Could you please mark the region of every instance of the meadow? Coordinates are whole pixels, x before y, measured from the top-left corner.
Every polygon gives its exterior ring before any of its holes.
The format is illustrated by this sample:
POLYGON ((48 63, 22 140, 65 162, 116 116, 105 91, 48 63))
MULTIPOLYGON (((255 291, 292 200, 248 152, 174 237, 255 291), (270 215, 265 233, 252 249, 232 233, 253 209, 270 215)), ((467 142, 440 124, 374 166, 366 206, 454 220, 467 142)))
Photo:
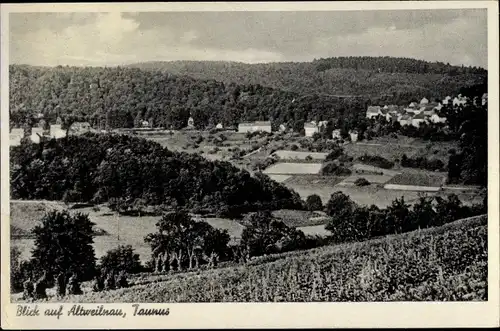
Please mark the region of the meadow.
POLYGON ((422 157, 439 159, 447 165, 450 149, 457 149, 457 142, 434 142, 430 143, 422 140, 423 139, 412 138, 399 135, 396 139, 388 136, 375 138, 368 142, 362 142, 352 143, 344 145, 345 152, 356 159, 357 158, 365 154, 381 156, 388 160, 393 161, 397 159, 401 160, 403 154, 405 154, 409 157, 422 157))
MULTIPOLYGON (((487 301, 487 215, 456 221, 440 227, 414 231, 409 233, 384 237, 363 242, 349 243, 263 257, 247 265, 161 276, 144 277, 134 286, 124 289, 64 297, 63 302, 142 302, 146 303, 163 302, 353 302, 396 301, 487 301)), ((55 301, 60 299, 50 298, 55 301)))
POLYGON ((277 163, 264 170, 264 174, 317 174, 320 172, 322 165, 321 163, 277 163))

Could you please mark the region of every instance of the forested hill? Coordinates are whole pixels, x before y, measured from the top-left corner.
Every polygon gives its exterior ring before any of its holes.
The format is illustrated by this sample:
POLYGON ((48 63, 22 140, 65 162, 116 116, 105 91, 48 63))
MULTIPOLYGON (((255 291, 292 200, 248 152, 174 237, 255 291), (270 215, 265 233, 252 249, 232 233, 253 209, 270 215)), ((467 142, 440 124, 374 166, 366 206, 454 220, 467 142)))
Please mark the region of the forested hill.
POLYGON ((236 62, 187 61, 157 62, 138 63, 130 66, 145 69, 160 69, 173 74, 190 76, 199 79, 213 79, 227 83, 232 82, 243 85, 250 84, 258 84, 284 90, 307 94, 314 93, 343 96, 362 96, 370 99, 376 104, 381 97, 386 103, 406 104, 413 99, 419 100, 424 96, 431 99, 457 94, 460 88, 482 83, 487 75, 487 71, 481 68, 461 67, 440 63, 432 63, 414 59, 383 57, 340 57, 315 60, 311 62, 296 62, 256 64, 248 64, 236 62))
POLYGON ((43 68, 15 65, 10 65, 10 112, 12 125, 23 125, 29 117, 41 112, 51 124, 59 116, 72 115, 76 117, 84 117, 94 127, 108 128, 131 127, 145 119, 151 121, 154 126, 178 129, 185 127, 190 116, 194 117, 195 125, 201 129, 222 122, 224 127, 233 126, 243 121, 271 120, 276 127, 285 122, 299 131, 303 127, 304 120, 323 120, 339 118, 345 119, 349 116, 364 116, 365 103, 361 101, 334 97, 303 94, 279 90, 259 85, 249 85, 227 84, 213 80, 202 80, 184 76, 178 76, 155 70, 143 70, 135 68, 65 67, 43 68))
POLYGON ((175 205, 182 207, 213 212, 244 212, 263 209, 302 208, 302 203, 298 194, 260 174, 253 177, 246 171, 237 168, 227 162, 210 161, 196 154, 172 152, 156 143, 144 139, 121 135, 101 135, 89 133, 81 136, 70 136, 66 139, 54 139, 38 144, 27 144, 11 148, 10 156, 11 199, 34 199, 61 200, 73 202, 110 202, 119 209, 137 208, 141 206, 171 207, 175 205))

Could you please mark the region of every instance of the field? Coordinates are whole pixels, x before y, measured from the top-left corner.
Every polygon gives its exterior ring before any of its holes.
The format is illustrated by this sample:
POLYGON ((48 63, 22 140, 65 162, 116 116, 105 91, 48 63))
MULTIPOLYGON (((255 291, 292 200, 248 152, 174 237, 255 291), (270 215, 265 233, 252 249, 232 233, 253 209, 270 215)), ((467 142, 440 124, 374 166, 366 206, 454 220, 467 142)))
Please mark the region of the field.
MULTIPOLYGON (((426 301, 487 301, 487 216, 482 216, 451 223, 441 227, 423 230, 356 243, 349 243, 265 257, 247 265, 172 275, 154 276, 149 280, 144 276, 139 285, 123 289, 65 297, 62 301, 99 303, 110 302, 141 302, 145 303, 164 302, 321 302, 426 301)), ((49 301, 60 301, 53 297, 49 301)))
POLYGON ((277 163, 264 170, 264 174, 316 174, 320 172, 322 165, 321 163, 277 163))
POLYGON ((401 160, 402 155, 405 154, 409 157, 422 157, 439 159, 447 164, 449 155, 448 152, 451 149, 457 149, 457 145, 456 142, 435 142, 429 143, 419 139, 402 136, 398 136, 398 138, 384 137, 375 138, 368 143, 362 142, 347 144, 344 147, 346 153, 356 159, 364 154, 377 155, 385 158, 391 161, 397 159, 401 160))
POLYGON ((420 171, 421 172, 403 172, 395 176, 390 180, 386 183, 389 184, 408 185, 417 186, 440 187, 444 182, 446 178, 446 174, 436 174, 436 173, 420 171))
MULTIPOLYGON (((140 217, 126 216, 122 216, 118 217, 106 207, 100 205, 100 211, 95 211, 91 208, 82 208, 70 212, 80 212, 88 215, 92 222, 96 223, 96 227, 100 228, 106 231, 109 235, 94 237, 94 247, 97 258, 101 257, 109 250, 114 248, 119 245, 130 244, 140 256, 140 258, 143 263, 150 259, 151 254, 150 247, 142 241, 147 234, 156 231, 156 222, 161 218, 154 216, 144 216, 140 217)), ((11 210, 15 213, 11 220, 11 225, 25 230, 29 230, 35 226, 37 222, 43 215, 46 209, 42 207, 48 205, 53 206, 57 209, 62 209, 64 204, 56 202, 44 202, 40 205, 36 202, 11 202, 11 210), (23 216, 23 212, 25 208, 28 212, 27 216, 23 216)), ((227 229, 233 241, 239 240, 244 227, 237 222, 229 219, 211 218, 203 219, 213 226, 220 229, 227 229)), ((22 255, 22 259, 29 259, 31 255, 31 249, 34 245, 34 239, 12 239, 10 244, 20 248, 22 255)))
POLYGON ((313 152, 305 152, 295 151, 283 150, 279 150, 273 153, 273 154, 279 157, 280 159, 285 160, 304 160, 309 156, 313 159, 323 161, 329 153, 313 152))

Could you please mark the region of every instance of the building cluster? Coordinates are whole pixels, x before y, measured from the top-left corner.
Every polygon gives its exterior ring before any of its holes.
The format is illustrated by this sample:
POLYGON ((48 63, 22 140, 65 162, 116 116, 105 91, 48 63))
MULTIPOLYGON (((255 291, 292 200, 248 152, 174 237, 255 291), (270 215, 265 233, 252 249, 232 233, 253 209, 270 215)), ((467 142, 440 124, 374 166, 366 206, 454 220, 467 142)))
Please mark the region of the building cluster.
MULTIPOLYGON (((45 137, 50 139, 53 138, 57 139, 62 138, 66 136, 66 130, 62 129, 61 124, 51 124, 48 130, 44 128, 44 123, 40 123, 37 127, 31 127, 31 134, 26 134, 25 128, 12 128, 9 135, 10 141, 10 146, 15 146, 20 145, 22 139, 25 138, 29 139, 32 143, 39 143, 41 139, 45 137)), ((74 122, 68 131, 68 135, 79 135, 92 130, 91 125, 87 122, 74 122)))
MULTIPOLYGON (((371 119, 381 117, 386 119, 389 122, 399 122, 400 126, 410 125, 418 127, 423 123, 446 123, 446 117, 441 115, 440 111, 445 105, 449 105, 453 107, 457 107, 464 106, 472 100, 459 94, 458 96, 452 99, 449 95, 440 102, 431 102, 425 97, 418 103, 414 102, 410 103, 407 107, 394 105, 376 106, 368 106, 366 113, 366 118, 371 119)), ((484 106, 487 102, 487 94, 485 93, 480 100, 476 97, 472 102, 477 105, 480 103, 484 106)))

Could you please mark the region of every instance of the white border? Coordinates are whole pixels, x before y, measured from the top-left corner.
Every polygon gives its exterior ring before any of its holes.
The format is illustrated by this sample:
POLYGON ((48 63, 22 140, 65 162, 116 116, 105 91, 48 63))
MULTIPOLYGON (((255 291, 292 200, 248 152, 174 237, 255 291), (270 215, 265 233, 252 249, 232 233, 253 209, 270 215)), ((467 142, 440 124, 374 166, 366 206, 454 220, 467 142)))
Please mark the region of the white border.
MULTIPOLYGON (((1 207, 2 261, 1 314, 2 328, 59 329, 64 328, 205 328, 345 327, 490 327, 499 325, 499 224, 498 220, 500 199, 498 190, 499 160, 499 107, 498 4, 494 1, 444 1, 374 2, 282 2, 238 3, 217 2, 207 3, 174 3, 36 4, 1 5, 1 131, 1 207), (169 307, 171 314, 166 317, 131 317, 132 309, 130 304, 106 304, 127 311, 127 318, 98 317, 93 318, 63 317, 58 320, 51 317, 15 318, 16 305, 9 302, 9 264, 9 171, 8 152, 9 148, 8 121, 8 46, 8 14, 12 12, 102 12, 111 11, 134 12, 175 11, 290 11, 420 9, 458 9, 462 8, 488 8, 488 34, 489 110, 488 114, 489 146, 488 164, 489 178, 488 271, 489 288, 488 293, 489 301, 484 303, 416 303, 412 302, 396 303, 268 303, 175 304, 150 304, 155 307, 162 306, 169 307)), ((38 304, 42 308, 57 307, 61 304, 38 304)), ((98 304, 84 304, 88 308, 98 304)), ((65 310, 73 304, 65 304, 65 310)))

